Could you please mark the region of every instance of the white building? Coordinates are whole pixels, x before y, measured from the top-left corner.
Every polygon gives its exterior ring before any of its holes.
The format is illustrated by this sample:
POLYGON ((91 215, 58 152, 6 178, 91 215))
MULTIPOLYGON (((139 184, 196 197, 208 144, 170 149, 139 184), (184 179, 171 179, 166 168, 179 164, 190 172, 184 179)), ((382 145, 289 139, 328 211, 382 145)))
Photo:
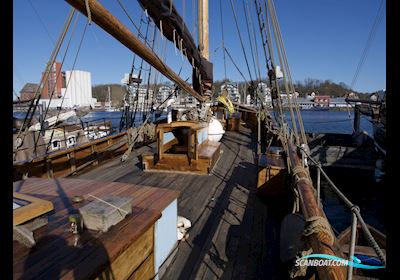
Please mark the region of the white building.
POLYGON ((65 71, 65 82, 66 88, 61 89, 62 98, 54 98, 50 101, 49 99, 41 99, 41 104, 45 103, 47 106, 50 102, 50 108, 62 107, 63 108, 68 108, 92 106, 93 108, 98 99, 92 97, 92 92, 91 73, 86 71, 76 70, 71 71, 65 71))
POLYGON ((131 91, 132 95, 130 95, 130 104, 133 104, 136 100, 136 95, 138 95, 137 100, 139 105, 142 106, 146 103, 146 106, 148 102, 149 103, 151 104, 151 101, 153 97, 153 90, 151 89, 147 89, 147 86, 139 85, 139 87, 135 85, 133 86, 131 86, 131 91))
POLYGON ((259 83, 258 84, 256 90, 258 95, 263 98, 264 98, 264 103, 266 104, 271 103, 272 100, 271 95, 271 90, 266 83, 261 82, 259 83))
POLYGON ((171 94, 172 92, 172 88, 168 86, 161 86, 158 91, 156 99, 158 104, 162 104, 171 94))
POLYGON ((236 84, 232 83, 229 83, 221 85, 221 92, 225 89, 226 89, 230 97, 233 102, 237 102, 240 103, 240 96, 238 88, 236 84))

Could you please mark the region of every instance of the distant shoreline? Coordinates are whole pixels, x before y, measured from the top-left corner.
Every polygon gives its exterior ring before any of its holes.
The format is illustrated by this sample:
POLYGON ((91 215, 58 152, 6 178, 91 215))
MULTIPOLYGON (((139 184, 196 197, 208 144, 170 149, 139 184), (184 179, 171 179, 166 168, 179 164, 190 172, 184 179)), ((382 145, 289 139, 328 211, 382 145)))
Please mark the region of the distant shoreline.
MULTIPOLYGON (((354 111, 354 110, 351 106, 351 108, 333 107, 331 107, 327 110, 323 110, 311 109, 301 109, 300 107, 300 111, 316 111, 314 112, 325 111, 354 111)), ((284 106, 283 111, 289 111, 289 108, 284 106)))

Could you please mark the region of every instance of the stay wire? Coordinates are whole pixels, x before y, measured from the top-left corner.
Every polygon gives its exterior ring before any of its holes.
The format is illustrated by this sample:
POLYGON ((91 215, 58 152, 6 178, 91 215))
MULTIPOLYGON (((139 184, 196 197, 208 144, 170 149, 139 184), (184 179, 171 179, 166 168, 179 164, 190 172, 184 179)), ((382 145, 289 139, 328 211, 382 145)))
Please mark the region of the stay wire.
POLYGON ((242 51, 244 56, 245 60, 251 83, 253 84, 253 80, 250 69, 249 63, 246 55, 246 51, 245 50, 243 41, 239 27, 237 19, 236 11, 235 11, 233 2, 234 1, 230 0, 232 10, 234 18, 236 29, 237 29, 240 42, 242 51))
MULTIPOLYGON (((86 21, 86 26, 85 24, 84 30, 82 34, 80 42, 75 56, 74 62, 73 62, 71 74, 66 85, 66 90, 67 90, 72 77, 72 72, 75 68, 75 67, 83 42, 87 30, 88 24, 89 26, 89 21, 86 21)), ((51 135, 50 140, 46 149, 46 154, 49 148, 54 134, 54 130, 52 130, 52 134, 51 135)), ((60 107, 62 108, 63 103, 65 99, 66 94, 65 93, 61 101, 60 107)), ((57 114, 56 121, 57 122, 61 111, 60 109, 57 114)))

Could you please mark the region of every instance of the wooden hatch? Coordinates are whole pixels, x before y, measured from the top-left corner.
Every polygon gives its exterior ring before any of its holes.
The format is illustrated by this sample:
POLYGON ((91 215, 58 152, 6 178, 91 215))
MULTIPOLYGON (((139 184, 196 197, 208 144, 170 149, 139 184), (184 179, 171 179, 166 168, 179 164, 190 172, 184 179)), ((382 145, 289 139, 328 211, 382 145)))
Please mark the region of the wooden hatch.
POLYGON ((220 154, 221 142, 208 141, 208 124, 189 121, 175 121, 177 122, 159 124, 156 128, 157 142, 157 151, 152 154, 147 154, 143 155, 143 164, 144 170, 149 171, 180 172, 199 174, 206 174, 210 173, 213 167, 219 158, 220 154))
POLYGON ((16 226, 38 217, 53 210, 54 208, 52 202, 35 197, 15 192, 13 194, 13 226, 16 226))

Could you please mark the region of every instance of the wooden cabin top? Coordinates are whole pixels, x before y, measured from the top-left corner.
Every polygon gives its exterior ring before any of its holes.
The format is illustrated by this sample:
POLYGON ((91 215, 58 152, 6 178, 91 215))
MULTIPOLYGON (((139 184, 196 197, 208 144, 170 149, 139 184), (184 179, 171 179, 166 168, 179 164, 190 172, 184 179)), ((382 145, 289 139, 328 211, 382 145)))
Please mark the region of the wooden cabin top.
POLYGON ((14 278, 21 278, 28 279, 36 277, 50 279, 86 279, 93 278, 103 271, 129 248, 129 245, 138 240, 154 225, 155 221, 161 217, 161 211, 180 195, 178 191, 122 183, 75 179, 52 179, 30 178, 26 180, 15 182, 13 187, 16 192, 51 201, 54 206, 54 211, 50 214, 48 224, 38 229, 34 233, 36 244, 32 249, 28 248, 16 241, 13 242, 13 268, 14 278), (69 231, 70 227, 68 220, 69 215, 77 213, 79 208, 94 200, 89 194, 100 198, 104 196, 132 196, 132 213, 119 223, 111 228, 105 233, 87 230, 80 234, 79 245, 74 246, 76 236, 69 231), (73 204, 71 198, 77 195, 83 196, 85 201, 73 204))

